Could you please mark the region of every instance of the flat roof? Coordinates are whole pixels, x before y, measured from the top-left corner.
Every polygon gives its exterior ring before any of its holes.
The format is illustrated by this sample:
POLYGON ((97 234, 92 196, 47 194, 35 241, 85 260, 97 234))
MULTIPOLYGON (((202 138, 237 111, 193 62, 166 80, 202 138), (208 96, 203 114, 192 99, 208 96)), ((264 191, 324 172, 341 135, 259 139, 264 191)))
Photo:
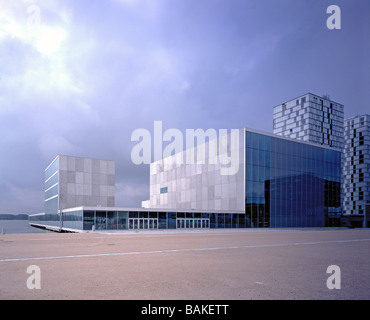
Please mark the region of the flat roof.
POLYGON ((245 212, 244 211, 234 210, 205 210, 187 209, 189 210, 183 209, 178 209, 170 208, 172 209, 156 208, 138 208, 116 207, 98 207, 78 206, 80 207, 68 208, 61 211, 64 212, 70 212, 79 210, 92 211, 131 211, 154 212, 185 212, 208 213, 241 213, 245 214, 245 212))
POLYGON ((356 119, 368 117, 370 118, 370 115, 368 114, 364 114, 362 115, 358 115, 348 118, 344 120, 345 122, 356 119))
POLYGON ((275 138, 286 140, 292 142, 300 143, 316 147, 323 148, 330 150, 336 151, 338 152, 342 152, 342 150, 337 148, 308 141, 299 140, 294 138, 291 138, 267 132, 265 132, 249 128, 244 128, 244 130, 250 132, 265 135, 275 138))
POLYGON ((272 108, 275 108, 282 105, 283 104, 290 102, 307 95, 311 95, 317 97, 321 99, 324 99, 331 102, 344 107, 344 105, 333 100, 327 97, 317 95, 310 92, 308 92, 306 93, 286 101, 275 106, 272 108))
POLYGON ((62 154, 59 155, 58 154, 46 168, 44 171, 46 172, 49 167, 60 157, 72 158, 85 159, 94 160, 103 161, 107 161, 114 162, 115 164, 115 160, 103 159, 87 157, 75 156, 68 155, 62 154))

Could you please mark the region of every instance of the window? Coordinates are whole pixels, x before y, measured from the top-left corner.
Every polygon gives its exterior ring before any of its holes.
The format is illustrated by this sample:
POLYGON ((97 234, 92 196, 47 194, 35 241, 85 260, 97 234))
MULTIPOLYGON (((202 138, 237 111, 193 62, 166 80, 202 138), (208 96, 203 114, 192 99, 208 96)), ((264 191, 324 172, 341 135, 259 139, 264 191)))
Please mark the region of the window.
POLYGON ((168 193, 168 187, 162 187, 164 188, 160 188, 160 194, 168 193))
POLYGON ((363 182, 364 180, 364 175, 365 174, 361 173, 359 175, 359 182, 363 182))
POLYGON ((364 143, 364 136, 361 136, 359 139, 359 145, 363 145, 364 143))

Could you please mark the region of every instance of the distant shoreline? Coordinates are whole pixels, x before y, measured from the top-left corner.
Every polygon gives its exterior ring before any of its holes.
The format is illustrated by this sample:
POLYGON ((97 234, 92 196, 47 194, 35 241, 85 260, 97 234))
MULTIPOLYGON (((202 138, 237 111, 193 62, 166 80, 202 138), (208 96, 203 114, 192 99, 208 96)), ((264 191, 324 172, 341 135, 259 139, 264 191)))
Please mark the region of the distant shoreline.
POLYGON ((0 214, 0 221, 3 220, 28 220, 28 215, 26 214, 19 214, 15 215, 11 214, 0 214))

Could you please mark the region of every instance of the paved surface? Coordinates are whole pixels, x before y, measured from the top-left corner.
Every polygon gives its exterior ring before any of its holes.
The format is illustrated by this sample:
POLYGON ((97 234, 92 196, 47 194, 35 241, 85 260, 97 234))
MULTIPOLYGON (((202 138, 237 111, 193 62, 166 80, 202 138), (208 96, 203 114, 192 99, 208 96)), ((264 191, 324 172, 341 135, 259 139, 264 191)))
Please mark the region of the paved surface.
POLYGON ((0 299, 158 299, 162 300, 181 299, 231 300, 244 299, 370 299, 370 229, 306 230, 269 230, 242 230, 183 232, 146 232, 121 234, 117 233, 59 234, 55 233, 41 234, 0 235, 0 299), (326 273, 329 265, 337 265, 340 269, 341 289, 327 289, 327 279, 331 274, 326 273), (31 264, 40 267, 40 289, 27 289, 27 280, 37 274, 28 274, 27 269, 31 264))

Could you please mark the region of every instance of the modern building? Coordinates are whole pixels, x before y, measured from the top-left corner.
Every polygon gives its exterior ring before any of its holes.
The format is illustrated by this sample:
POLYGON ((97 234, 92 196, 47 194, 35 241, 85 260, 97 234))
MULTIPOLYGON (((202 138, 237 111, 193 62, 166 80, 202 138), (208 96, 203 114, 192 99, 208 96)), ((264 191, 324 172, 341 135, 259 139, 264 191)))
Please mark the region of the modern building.
MULTIPOLYGON (((63 156, 57 156, 45 171, 45 213, 30 216, 30 223, 53 226, 61 230, 122 229, 240 228, 291 227, 314 227, 339 226, 342 210, 342 153, 344 145, 343 130, 343 105, 333 101, 327 96, 322 97, 308 93, 274 107, 274 125, 272 134, 244 128, 237 130, 223 136, 197 130, 199 144, 195 146, 154 162, 150 164, 150 198, 142 203, 142 208, 116 208, 114 192, 115 166, 113 161, 63 156)), ((345 174, 347 183, 343 189, 345 193, 345 211, 348 215, 364 217, 369 203, 369 125, 368 115, 346 121, 347 138, 345 174)))
POLYGON ((344 145, 343 131, 344 115, 344 107, 342 104, 332 101, 328 95, 321 97, 310 93, 308 93, 274 107, 273 114, 273 133, 278 135, 300 140, 304 141, 308 141, 336 148, 342 149, 344 145))
MULTIPOLYGON (((204 210, 210 212, 221 210, 230 210, 233 212, 245 213, 245 194, 244 190, 245 186, 245 132, 243 128, 239 130, 234 130, 233 140, 231 140, 231 134, 227 135, 225 142, 227 145, 223 153, 219 146, 222 137, 218 137, 193 148, 188 149, 169 157, 154 162, 150 164, 150 199, 141 205, 153 208, 191 210, 204 210), (227 161, 222 161, 219 157, 228 152, 228 164, 222 164, 227 161), (232 166, 233 170, 229 170, 232 166)), ((203 136, 200 140, 205 140, 203 136)))
POLYGON ((227 212, 223 211, 215 211, 211 213, 198 210, 191 211, 158 209, 107 207, 76 207, 61 211, 62 221, 55 215, 50 215, 40 214, 30 215, 29 222, 32 225, 58 231, 69 231, 78 232, 96 230, 146 230, 169 229, 199 229, 222 228, 244 228, 249 226, 245 220, 245 214, 227 212))
POLYGON ((227 228, 242 228, 246 227, 244 211, 225 211, 217 210, 207 211, 196 208, 190 210, 173 209, 169 210, 158 208, 151 209, 137 208, 120 208, 114 207, 115 169, 115 163, 111 161, 67 156, 57 156, 45 170, 45 213, 30 215, 29 220, 31 225, 58 231, 76 231, 103 230, 165 229, 190 229, 227 228))
POLYGON ((345 140, 343 175, 343 211, 352 226, 357 226, 370 227, 370 115, 361 115, 345 120, 344 133, 345 140))
POLYGON ((65 209, 80 206, 93 206, 114 207, 115 203, 115 165, 114 161, 102 160, 61 155, 58 155, 45 170, 45 214, 56 217, 65 209))
MULTIPOLYGON (((70 207, 59 207, 59 215, 50 213, 30 216, 30 224, 58 226, 66 230, 91 230, 92 226, 103 230, 210 228, 290 227, 320 227, 336 225, 341 208, 340 198, 341 180, 341 151, 330 147, 292 139, 248 129, 240 129, 238 133, 239 142, 237 150, 234 154, 237 158, 237 170, 221 170, 227 168, 219 162, 212 162, 208 151, 203 164, 196 163, 192 164, 177 160, 179 155, 171 156, 151 165, 151 183, 149 204, 154 205, 149 208, 119 208, 101 205, 104 195, 100 194, 91 199, 75 196, 74 201, 88 199, 96 201, 93 205, 83 202, 74 206, 72 202, 70 207)), ((61 167, 70 172, 72 185, 85 182, 76 177, 78 172, 88 172, 92 174, 102 166, 109 168, 97 161, 100 165, 85 166, 83 170, 77 169, 75 157, 66 157, 67 162, 60 167, 62 157, 57 157, 47 169, 46 181, 59 174, 61 167), (68 167, 68 159, 75 159, 75 166, 68 167)), ((104 173, 99 172, 99 180, 91 179, 91 185, 104 185, 107 180, 101 176, 110 172, 104 169, 104 173)), ((78 191, 77 186, 70 186, 70 194, 78 191)), ((186 158, 188 152, 195 150, 186 150, 181 154, 186 158)), ((62 194, 57 194, 57 198, 63 199, 62 194)), ((227 151, 230 155, 232 150, 228 147, 227 151)))
POLYGON ((338 224, 341 210, 340 192, 341 186, 341 150, 306 142, 299 141, 249 129, 240 129, 239 169, 235 175, 221 175, 219 166, 207 164, 186 164, 176 161, 178 154, 151 164, 150 191, 149 208, 157 207, 170 209, 175 208, 187 209, 226 210, 237 212, 245 212, 245 219, 246 227, 322 227, 338 224))

